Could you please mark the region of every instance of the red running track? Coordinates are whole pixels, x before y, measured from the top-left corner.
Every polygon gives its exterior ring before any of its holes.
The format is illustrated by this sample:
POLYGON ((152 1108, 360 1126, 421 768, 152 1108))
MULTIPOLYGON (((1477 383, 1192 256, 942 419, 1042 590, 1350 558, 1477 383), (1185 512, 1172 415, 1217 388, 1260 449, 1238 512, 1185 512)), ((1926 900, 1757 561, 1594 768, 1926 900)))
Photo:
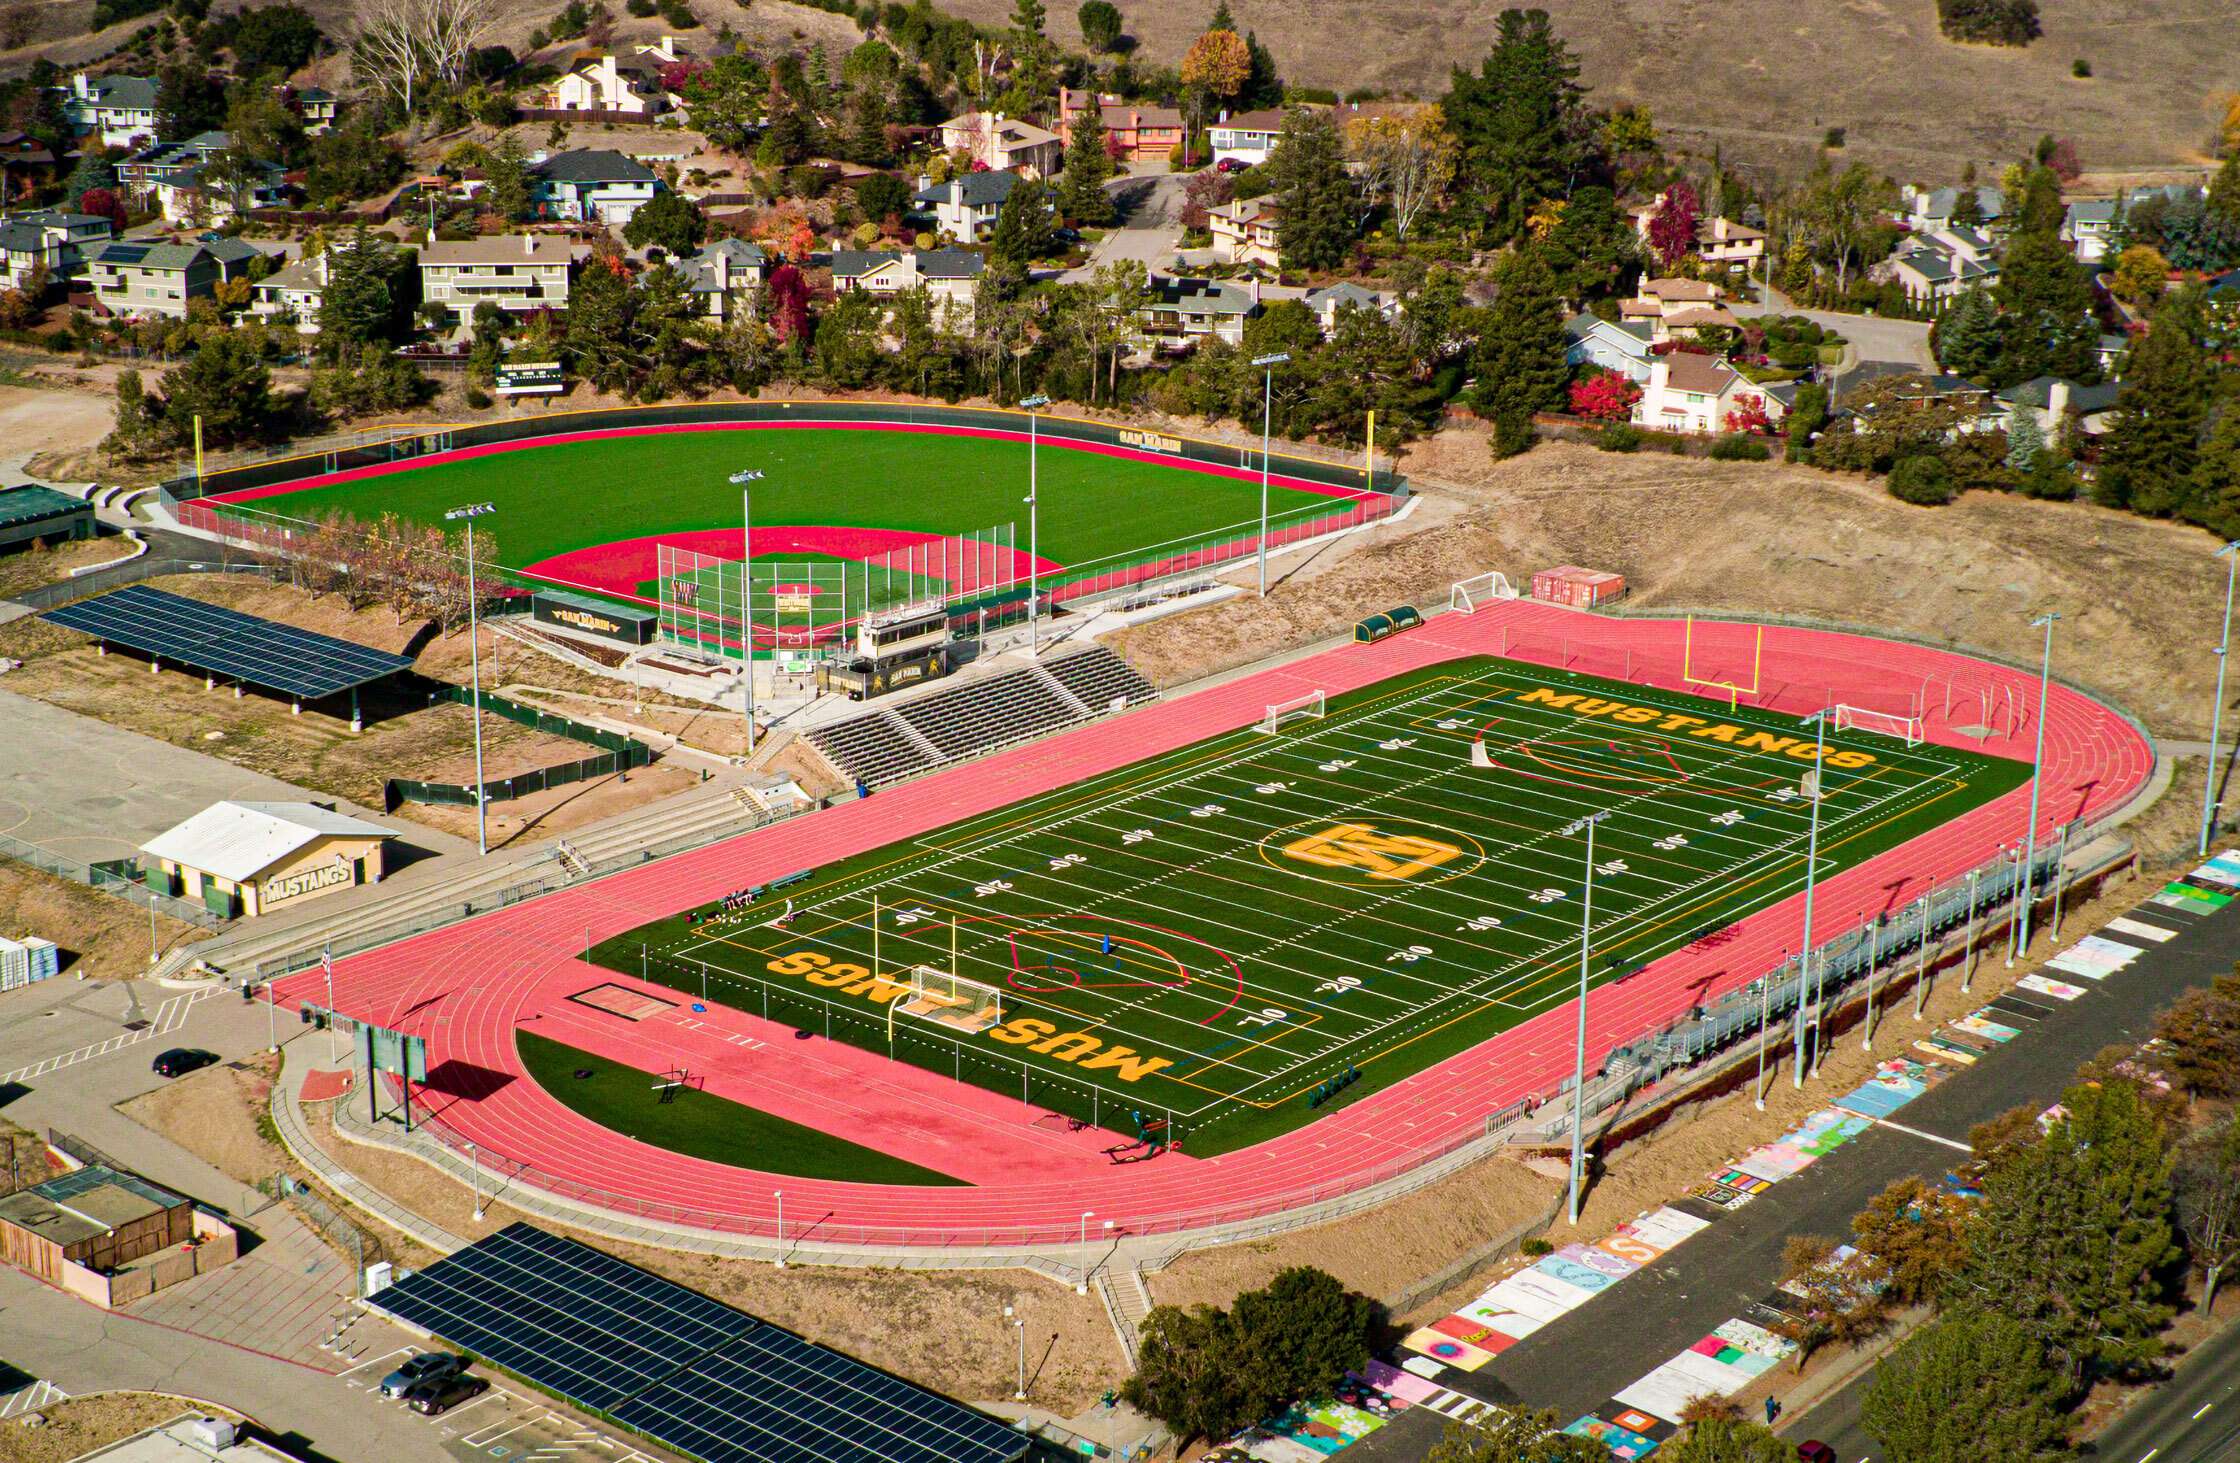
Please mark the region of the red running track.
MULTIPOLYGON (((743 1233, 774 1234, 775 1190, 785 1190, 788 1237, 821 1244, 1058 1245, 1073 1240, 1085 1209, 1133 1234, 1196 1227, 1284 1211, 1392 1176, 1478 1135, 1486 1115, 1525 1095, 1550 1093, 1570 1069, 1573 1014, 1559 1007, 1291 1134, 1207 1160, 1171 1155, 1127 1168, 1099 1165, 1033 1122, 1033 1109, 821 1041, 802 1042, 748 1014, 713 1006, 698 1029, 647 1045, 651 1029, 591 1015, 565 995, 593 983, 579 957, 584 947, 661 915, 805 867, 815 867, 1252 723, 1270 704, 1316 688, 1336 694, 1458 656, 1487 653, 1679 690, 1683 624, 1610 619, 1514 600, 1370 645, 1352 645, 1115 718, 789 822, 345 960, 334 973, 343 1012, 426 1035, 440 1090, 421 1095, 441 1134, 535 1169, 529 1181, 652 1218, 743 1233), (652 1050, 695 1050, 721 1063, 711 1041, 793 1066, 789 1079, 756 1089, 760 1105, 845 1103, 838 1131, 876 1133, 868 1114, 880 1103, 945 1135, 899 1151, 934 1168, 1001 1132, 1003 1154, 967 1174, 974 1187, 898 1188, 790 1178, 688 1158, 616 1135, 576 1116, 526 1078, 512 1032, 551 1019, 553 1034, 584 1043, 610 1025, 603 1049, 653 1067, 652 1050), (849 1094, 877 1079, 876 1099, 849 1094)), ((1800 715, 1833 701, 1897 714, 1925 704, 1928 740, 2029 759, 2035 734, 2036 676, 1961 654, 1836 632, 1767 626, 1757 706, 1800 715), (1982 742, 1960 729, 1994 725, 1982 742)), ((1626 1044, 1693 1005, 1749 983, 1800 943, 1801 895, 1747 918, 1718 947, 1683 949, 1588 998, 1590 1058, 1626 1044)), ((2152 746, 2126 717, 2080 692, 2054 685, 2047 708, 2041 842, 2061 824, 2118 807, 2152 775, 2152 746)), ((1820 885, 1822 938, 1993 857, 2023 834, 2030 794, 2027 785, 1820 885)), ((1691 658, 1696 677, 1749 678, 1754 627, 1699 624, 1691 658)), ((316 971, 278 983, 282 1001, 324 998, 316 971)))

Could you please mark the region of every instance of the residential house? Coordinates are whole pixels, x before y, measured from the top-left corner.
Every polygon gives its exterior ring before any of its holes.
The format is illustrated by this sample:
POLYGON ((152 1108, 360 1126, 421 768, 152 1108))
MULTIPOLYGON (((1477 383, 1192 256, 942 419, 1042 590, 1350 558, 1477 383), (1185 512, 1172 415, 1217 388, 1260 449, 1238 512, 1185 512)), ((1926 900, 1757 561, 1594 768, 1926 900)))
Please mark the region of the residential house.
POLYGON ((1653 326, 1641 321, 1613 322, 1582 313, 1566 320, 1565 329, 1571 343, 1567 351, 1567 363, 1574 367, 1589 365, 1623 376, 1638 385, 1649 381, 1652 358, 1650 349, 1656 338, 1653 326))
POLYGON ((1880 400, 1863 402, 1852 409, 1858 416, 1871 418, 1889 410, 1919 409, 1934 406, 1949 407, 1958 414, 1957 432, 1977 432, 1999 428, 2006 415, 1987 388, 1963 378, 1940 374, 1928 374, 1894 363, 1869 362, 1842 377, 1842 392, 1851 400, 1868 380, 1892 382, 1888 392, 1880 400), (1887 369, 1862 380, 1862 373, 1877 365, 1887 369))
POLYGON ((1620 302, 1620 321, 1650 327, 1653 340, 1661 341, 1680 336, 1693 336, 1708 328, 1739 329, 1739 321, 1722 303, 1726 291, 1713 282, 1676 278, 1661 278, 1641 282, 1637 297, 1620 302))
POLYGON ((1233 159, 1252 167, 1267 162, 1284 135, 1286 113, 1279 109, 1264 109, 1227 116, 1208 129, 1208 140, 1216 163, 1233 159))
POLYGON ((2199 200, 2206 191, 2198 185, 2173 184, 2132 189, 2116 197, 2078 200, 2067 205, 2058 237, 2071 244, 2077 261, 2088 265, 2104 262, 2115 254, 2127 212, 2151 201, 2169 204, 2199 200))
POLYGON ((1388 302, 1383 295, 1350 282, 1341 283, 1308 291, 1302 298, 1302 303, 1315 315, 1321 332, 1327 337, 1335 327, 1339 312, 1348 305, 1367 311, 1389 315, 1397 308, 1396 302, 1388 302))
POLYGON ((0 203, 14 197, 29 198, 42 183, 51 180, 55 173, 57 161, 55 153, 37 138, 19 130, 0 132, 0 203))
POLYGON ((1273 267, 1280 267, 1280 248, 1278 238, 1279 208, 1269 199, 1261 198, 1218 205, 1208 209, 1208 226, 1216 259, 1233 264, 1258 262, 1273 267))
POLYGON ((530 94, 529 106, 538 111, 609 113, 626 117, 653 117, 670 109, 661 74, 678 59, 672 38, 664 37, 660 47, 640 47, 630 56, 596 50, 577 53, 557 80, 530 94))
POLYGON ((2042 375, 1997 392, 1996 426, 2011 433, 2018 418, 2026 413, 2034 419, 2043 442, 2058 442, 2065 426, 2084 436, 2098 436, 2107 430, 2122 387, 2112 382, 2089 387, 2048 375, 2042 375))
POLYGON ((317 136, 331 130, 338 119, 339 99, 333 94, 315 86, 298 88, 281 87, 282 100, 291 102, 301 121, 307 134, 317 136))
POLYGON ((1728 416, 1755 407, 1762 409, 1767 405, 1762 390, 1721 361, 1706 355, 1676 351, 1653 359, 1641 399, 1634 406, 1632 420, 1637 426, 1694 434, 1713 434, 1725 431, 1728 416))
POLYGON ((760 245, 734 237, 704 245, 694 257, 674 260, 674 265, 686 276, 688 293, 699 303, 701 316, 726 322, 754 319, 758 291, 772 269, 767 255, 760 245))
POLYGON ((116 165, 120 188, 143 200, 152 200, 159 185, 176 175, 230 151, 232 143, 230 135, 222 131, 207 131, 178 142, 151 145, 127 157, 116 165))
POLYGON ((1002 114, 976 111, 960 115, 942 124, 940 137, 945 151, 963 153, 969 161, 990 170, 1019 170, 1027 177, 1044 180, 1058 172, 1062 165, 1063 142, 1059 135, 1002 114))
POLYGON ((918 209, 931 212, 939 229, 961 244, 978 244, 991 234, 1005 202, 1020 179, 1017 173, 991 170, 961 174, 940 185, 931 184, 930 177, 922 174, 912 201, 918 209))
POLYGON ((1722 216, 1702 221, 1697 230, 1697 252, 1705 262, 1743 268, 1747 272, 1754 271, 1765 255, 1767 235, 1762 231, 1728 219, 1722 216))
POLYGON ((117 75, 96 77, 82 71, 74 74, 68 87, 63 88, 62 113, 91 147, 141 148, 155 141, 158 83, 154 78, 117 75))
POLYGON ((184 318, 193 299, 211 296, 219 283, 245 277, 249 263, 259 251, 238 239, 221 239, 205 243, 175 244, 134 240, 109 240, 95 244, 83 253, 83 276, 78 289, 98 314, 106 316, 184 318))
POLYGON ((921 287, 936 298, 952 301, 968 309, 975 303, 979 280, 986 266, 983 254, 952 249, 925 251, 840 251, 831 256, 834 288, 856 290, 882 297, 891 297, 921 287))
POLYGON ((619 151, 596 149, 576 149, 537 159, 531 169, 531 197, 539 217, 626 225, 640 207, 651 200, 661 185, 653 171, 619 151))
MULTIPOLYGON (((2094 349, 2101 375, 2112 381, 2121 379, 2123 359, 2133 344, 2132 337, 2127 334, 2104 333, 2099 336, 2094 349)), ((2212 293, 2225 285, 2240 289, 2240 269, 2208 283, 2207 293, 2212 293)))
POLYGON ((1107 135, 1107 149, 1113 156, 1129 162, 1162 161, 1184 140, 1186 119, 1178 109, 1127 104, 1115 95, 1095 95, 1085 90, 1061 89, 1060 134, 1064 145, 1071 146, 1073 122, 1093 104, 1098 107, 1107 135))
MULTIPOLYGON (((1905 210, 1899 218, 1915 233, 1927 233, 1950 225, 1962 191, 1954 187, 1924 189, 1906 184, 1900 191, 1901 207, 1905 210)), ((1979 185, 1975 189, 1980 225, 1992 225, 2001 215, 2005 201, 2001 190, 1996 186, 1979 185)))
POLYGON ((1955 230, 1940 230, 1920 238, 1889 260, 1882 261, 1869 270, 1869 278, 1878 282, 1897 282, 1915 309, 1943 310, 1974 287, 1994 288, 1999 282, 1999 266, 1986 252, 1970 258, 1970 250, 1955 245, 1955 230))
POLYGON ((1217 339, 1241 345, 1245 321, 1261 311, 1258 280, 1251 280, 1246 288, 1212 280, 1151 275, 1148 280, 1148 301, 1137 312, 1137 337, 1149 349, 1181 350, 1207 339, 1217 339))
POLYGON ((0 220, 0 291, 25 289, 34 270, 44 263, 49 281, 60 285, 76 277, 84 252, 117 232, 107 219, 88 213, 66 213, 48 207, 36 213, 20 213, 0 220))
POLYGON ((527 234, 428 244, 419 254, 423 301, 446 306, 460 323, 470 321, 477 305, 487 301, 512 314, 566 309, 573 269, 591 256, 590 247, 557 236, 527 234))
POLYGON ((239 211, 282 206, 288 195, 285 171, 277 163, 253 160, 246 162, 244 176, 233 177, 231 160, 213 157, 172 172, 155 183, 157 209, 168 222, 184 227, 214 227, 232 220, 239 211))

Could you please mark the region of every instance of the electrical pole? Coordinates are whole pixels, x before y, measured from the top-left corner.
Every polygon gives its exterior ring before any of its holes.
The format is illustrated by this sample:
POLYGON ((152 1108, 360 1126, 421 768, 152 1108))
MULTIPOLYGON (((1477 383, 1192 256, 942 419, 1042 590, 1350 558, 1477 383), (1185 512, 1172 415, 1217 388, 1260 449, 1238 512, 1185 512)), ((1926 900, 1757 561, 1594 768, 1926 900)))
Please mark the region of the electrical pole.
POLYGON ((2212 838, 2216 797, 2218 751, 2221 732, 2221 712, 2224 701, 2225 676, 2228 660, 2235 571, 2240 569, 2240 539, 2225 545, 2216 555, 2228 560, 2228 585, 2225 606, 2222 637, 2215 653, 2218 658, 2216 693, 2212 711, 2212 732, 2209 746, 2198 854, 2205 858, 2212 838))
POLYGON ((2030 937, 2030 918, 2034 892, 2034 853, 2042 783, 2042 762, 2049 683, 2053 625, 2063 616, 2050 612, 2033 621, 2032 626, 2045 628, 2040 694, 2031 785, 2032 790, 2025 852, 2021 873, 2018 918, 2019 937, 2015 945, 2010 947, 2009 966, 2013 965, 2017 954, 2026 951, 2030 937))
POLYGON ((732 475, 729 481, 742 487, 742 606, 746 731, 746 754, 750 758, 754 755, 755 745, 754 629, 751 606, 751 482, 765 478, 762 471, 744 470, 732 475))

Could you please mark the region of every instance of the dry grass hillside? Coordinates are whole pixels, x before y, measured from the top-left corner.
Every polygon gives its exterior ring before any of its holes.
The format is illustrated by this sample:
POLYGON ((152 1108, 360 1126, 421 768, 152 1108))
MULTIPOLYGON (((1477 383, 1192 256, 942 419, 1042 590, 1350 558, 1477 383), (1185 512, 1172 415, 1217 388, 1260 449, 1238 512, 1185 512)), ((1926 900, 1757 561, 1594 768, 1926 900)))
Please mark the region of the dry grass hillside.
MULTIPOLYGON (((2024 50, 1954 45, 1940 37, 1932 0, 1532 0, 1547 9, 1584 63, 1582 75, 1599 105, 1643 103, 1685 143, 1721 142, 1731 160, 1802 162, 1830 125, 1849 129, 1849 153, 1900 175, 1950 180, 1966 160, 2012 159, 2047 131, 2074 137, 2093 168, 2147 168, 2195 159, 2207 131, 2206 97, 2240 85, 2240 31, 2228 0, 2040 0, 2044 37, 2024 50), (2081 56, 2092 63, 2091 80, 2072 79, 2070 63, 2081 56)), ((1294 84, 1443 91, 1451 65, 1475 66, 1489 46, 1499 11, 1523 0, 1231 0, 1238 24, 1255 29, 1294 84)), ((1215 8, 1210 0, 1124 0, 1127 27, 1151 60, 1174 65, 1215 8)), ((1011 0, 948 0, 948 8, 984 23, 1004 24, 1011 0)), ((1063 41, 1078 42, 1073 4, 1051 5, 1051 28, 1063 41)))
POLYGON ((1758 609, 1886 626, 2035 660, 2040 643, 2028 620, 2048 608, 2062 612, 2055 669, 2121 700, 2161 736, 2206 738, 2215 667, 2209 651, 2225 584, 2205 532, 2083 505, 2053 505, 2002 494, 1970 493, 1945 509, 1915 508, 1892 499, 1875 483, 1790 466, 1612 454, 1556 441, 1503 464, 1490 463, 1482 433, 1451 431, 1420 445, 1402 464, 1426 499, 1404 524, 1297 561, 1278 560, 1286 579, 1265 603, 1243 600, 1142 625, 1124 637, 1125 652, 1148 674, 1170 684, 1342 629, 1364 611, 1398 602, 1443 603, 1452 580, 1497 568, 1520 580, 1534 569, 1570 561, 1626 574, 1635 606, 1758 609))

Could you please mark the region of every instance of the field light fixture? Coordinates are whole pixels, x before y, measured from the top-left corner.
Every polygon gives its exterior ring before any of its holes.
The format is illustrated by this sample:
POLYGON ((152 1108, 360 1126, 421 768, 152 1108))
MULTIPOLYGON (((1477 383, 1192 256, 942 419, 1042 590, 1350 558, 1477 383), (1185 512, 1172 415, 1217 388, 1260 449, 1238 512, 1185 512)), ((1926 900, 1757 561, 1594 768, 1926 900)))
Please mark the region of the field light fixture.
POLYGON ((488 850, 482 728, 480 703, 478 598, 475 579, 475 558, 472 519, 495 511, 494 503, 484 502, 446 510, 444 516, 447 521, 465 521, 467 569, 469 583, 470 655, 473 667, 473 710, 476 777, 475 792, 478 833, 478 855, 486 857, 488 850))
POLYGON ((1264 369, 1263 464, 1260 524, 1258 539, 1258 564, 1259 596, 1264 598, 1267 586, 1267 541, 1269 506, 1269 457, 1272 396, 1272 369, 1274 365, 1289 363, 1291 358, 1288 352, 1276 352, 1252 358, 1251 366, 1264 369))

